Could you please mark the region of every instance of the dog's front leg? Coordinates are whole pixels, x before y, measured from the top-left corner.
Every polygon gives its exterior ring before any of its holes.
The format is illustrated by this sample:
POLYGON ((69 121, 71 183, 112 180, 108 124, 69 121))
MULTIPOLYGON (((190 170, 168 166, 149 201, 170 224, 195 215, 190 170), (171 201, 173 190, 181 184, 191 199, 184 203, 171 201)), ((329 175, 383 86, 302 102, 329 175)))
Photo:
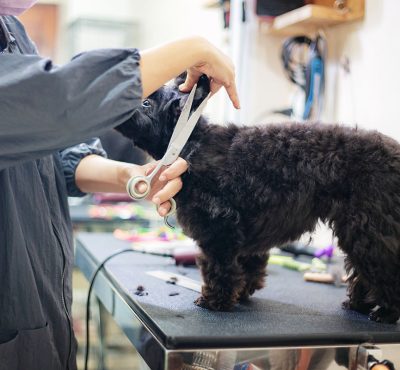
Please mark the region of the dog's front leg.
POLYGON ((202 296, 198 298, 195 302, 200 307, 221 311, 230 311, 238 301, 244 288, 246 282, 244 273, 241 265, 238 261, 236 256, 218 256, 210 254, 204 254, 199 257, 198 262, 200 267, 204 282, 202 289, 202 296))
POLYGON ((246 283, 240 295, 240 301, 244 302, 248 300, 250 296, 254 294, 255 291, 263 288, 265 283, 265 277, 267 276, 266 269, 267 263, 269 256, 269 252, 259 254, 251 255, 247 255, 239 257, 239 262, 242 266, 243 271, 245 276, 246 283))

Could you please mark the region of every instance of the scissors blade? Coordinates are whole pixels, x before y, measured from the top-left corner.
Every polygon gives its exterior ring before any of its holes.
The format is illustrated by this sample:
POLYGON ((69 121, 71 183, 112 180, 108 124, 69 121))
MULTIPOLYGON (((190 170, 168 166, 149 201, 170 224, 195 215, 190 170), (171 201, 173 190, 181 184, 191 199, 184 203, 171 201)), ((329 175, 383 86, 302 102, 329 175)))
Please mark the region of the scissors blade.
POLYGON ((168 148, 175 139, 182 129, 185 126, 189 119, 189 117, 193 102, 195 93, 197 86, 197 84, 195 84, 192 89, 185 103, 178 120, 177 122, 169 143, 168 148))
POLYGON ((209 93, 196 110, 192 114, 186 124, 182 129, 174 141, 170 143, 170 146, 162 160, 164 165, 169 165, 173 163, 177 159, 183 148, 187 142, 197 123, 212 93, 209 93))

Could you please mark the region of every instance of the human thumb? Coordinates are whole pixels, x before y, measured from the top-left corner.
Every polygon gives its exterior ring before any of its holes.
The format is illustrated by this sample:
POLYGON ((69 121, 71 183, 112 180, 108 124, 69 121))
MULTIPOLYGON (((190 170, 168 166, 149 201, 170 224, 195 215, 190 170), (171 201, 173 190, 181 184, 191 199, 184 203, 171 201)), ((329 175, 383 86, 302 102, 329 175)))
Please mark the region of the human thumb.
POLYGON ((179 85, 179 90, 182 92, 189 92, 197 82, 202 74, 199 72, 197 72, 189 70, 185 81, 183 84, 179 85))

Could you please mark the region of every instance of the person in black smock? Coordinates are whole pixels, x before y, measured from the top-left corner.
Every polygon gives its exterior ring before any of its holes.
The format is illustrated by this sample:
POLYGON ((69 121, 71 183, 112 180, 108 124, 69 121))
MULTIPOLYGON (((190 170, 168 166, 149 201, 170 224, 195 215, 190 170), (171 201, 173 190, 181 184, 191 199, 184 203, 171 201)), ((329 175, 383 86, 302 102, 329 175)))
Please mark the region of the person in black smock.
MULTIPOLYGON (((76 343, 73 332, 71 315, 73 252, 72 233, 67 201, 67 195, 77 196, 96 191, 124 192, 126 183, 131 176, 143 174, 155 164, 135 165, 106 159, 97 136, 126 121, 146 97, 172 78, 187 70, 188 78, 181 87, 182 91, 189 91, 201 74, 206 73, 212 80, 212 92, 224 86, 235 107, 239 107, 234 78, 234 70, 230 59, 203 38, 195 36, 179 39, 148 50, 126 49, 110 49, 96 50, 80 54, 64 65, 56 66, 49 59, 40 57, 21 24, 15 16, 33 4, 33 0, 0 0, 0 280, 0 370, 76 370, 76 343)), ((176 162, 162 172, 156 180, 149 199, 160 205, 159 214, 165 215, 171 204, 167 201, 181 189, 180 175, 187 169, 187 163, 180 157, 176 162)))

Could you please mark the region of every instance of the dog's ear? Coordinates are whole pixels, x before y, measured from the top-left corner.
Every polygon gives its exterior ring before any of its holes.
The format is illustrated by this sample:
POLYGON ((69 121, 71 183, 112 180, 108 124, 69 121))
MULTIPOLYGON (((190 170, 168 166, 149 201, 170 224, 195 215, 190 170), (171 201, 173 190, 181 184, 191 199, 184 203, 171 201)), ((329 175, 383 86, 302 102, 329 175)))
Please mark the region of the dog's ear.
POLYGON ((206 98, 210 91, 210 82, 207 76, 206 75, 202 75, 198 81, 197 83, 197 87, 194 98, 193 107, 196 108, 200 105, 202 101, 206 98))
MULTIPOLYGON (((207 96, 210 91, 210 82, 207 76, 203 74, 199 79, 197 83, 197 87, 195 99, 203 99, 207 96)), ((187 74, 186 70, 185 72, 184 72, 174 79, 174 83, 175 87, 178 87, 185 82, 187 74)))
MULTIPOLYGON (((193 101, 192 110, 196 109, 206 97, 209 94, 210 90, 210 82, 207 76, 203 74, 199 79, 197 83, 197 86, 195 94, 193 101)), ((183 73, 175 78, 174 82, 175 88, 178 88, 178 86, 185 82, 187 74, 186 72, 183 73)))

